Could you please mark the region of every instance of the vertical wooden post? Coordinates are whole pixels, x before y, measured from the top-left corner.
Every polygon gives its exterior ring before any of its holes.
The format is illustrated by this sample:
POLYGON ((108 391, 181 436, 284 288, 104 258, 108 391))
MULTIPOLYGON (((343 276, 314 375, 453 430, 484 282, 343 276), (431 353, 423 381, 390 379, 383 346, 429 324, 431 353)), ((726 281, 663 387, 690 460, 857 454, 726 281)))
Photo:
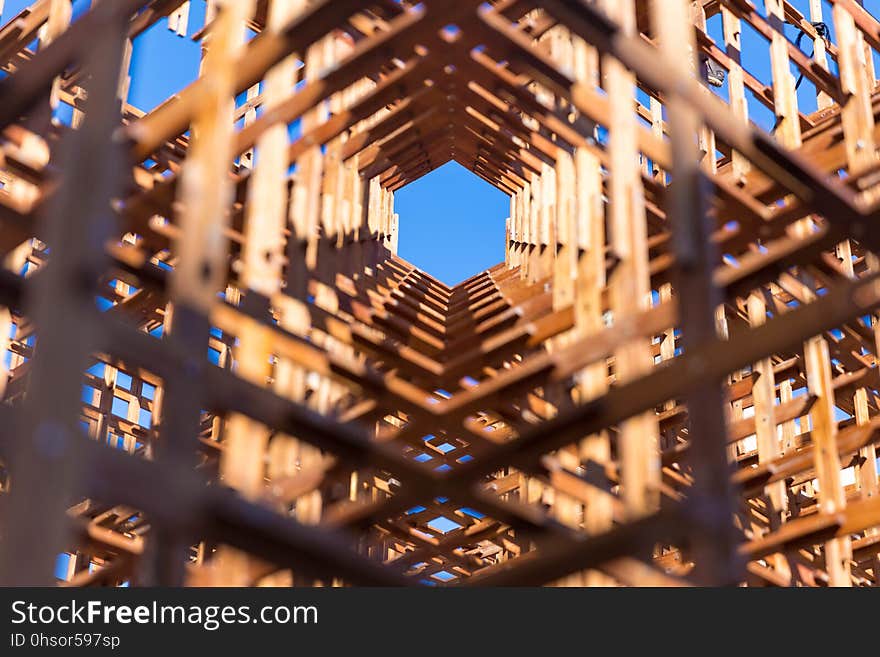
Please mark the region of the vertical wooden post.
POLYGON ((174 31, 178 36, 185 37, 187 33, 190 10, 190 0, 186 0, 175 10, 168 15, 168 29, 174 31))
MULTIPOLYGON (((826 44, 823 38, 817 32, 817 36, 813 41, 813 59, 818 65, 827 70, 828 68, 828 60, 826 44)), ((822 0, 810 0, 810 22, 817 23, 823 21, 823 5, 822 0)), ((826 93, 821 90, 817 92, 817 106, 818 110, 823 110, 833 105, 833 99, 826 93)), ((834 20, 838 35, 838 39, 840 39, 839 27, 836 16, 834 20)))
MULTIPOLYGON (((805 356, 809 390, 817 399, 810 411, 812 429, 811 433, 817 482, 819 487, 818 496, 820 512, 829 514, 841 511, 846 505, 846 497, 840 474, 841 464, 836 442, 837 424, 834 418, 834 395, 832 383, 830 356, 827 343, 822 337, 815 337, 805 344, 805 356)), ((825 547, 825 558, 830 586, 847 587, 852 585, 850 571, 851 541, 848 536, 829 540, 825 547)))
MULTIPOLYGON (((577 334, 584 337, 604 330, 602 297, 606 282, 606 255, 605 210, 602 198, 602 185, 599 162, 595 154, 586 148, 579 148, 576 153, 577 231, 580 256, 578 262, 578 284, 576 289, 575 316, 577 334)), ((597 489, 590 492, 584 514, 584 527, 587 532, 599 534, 610 529, 613 522, 613 496, 597 489)), ((602 396, 608 388, 608 365, 603 359, 578 374, 577 390, 580 403, 602 396)), ((602 431, 584 438, 580 446, 580 459, 586 462, 592 461, 603 466, 611 461, 611 448, 608 432, 602 431)), ((608 576, 592 569, 585 574, 585 585, 599 586, 608 584, 608 576)))
MULTIPOLYGON (((776 394, 773 367, 770 359, 766 358, 754 364, 753 372, 757 373, 757 379, 754 383, 752 393, 759 462, 772 461, 780 456, 779 440, 776 428, 774 404, 776 394)), ((766 323, 766 306, 763 299, 756 293, 749 296, 747 304, 750 326, 760 326, 766 323)), ((778 525, 779 517, 785 501, 785 482, 778 482, 767 487, 766 491, 773 505, 774 517, 771 523, 772 528, 778 525)))
POLYGON ((856 175, 877 162, 876 146, 874 136, 874 116, 872 106, 872 82, 866 73, 866 56, 862 32, 856 28, 853 17, 843 5, 836 4, 833 8, 833 17, 839 43, 838 60, 842 90, 846 96, 846 100, 841 109, 841 119, 847 156, 849 175, 856 175))
MULTIPOLYGON (((773 366, 770 358, 765 358, 754 364, 752 370, 757 376, 752 389, 752 395, 758 457, 758 462, 763 463, 774 460, 782 454, 776 423, 774 406, 776 396, 773 366)), ((787 487, 783 480, 765 487, 765 494, 768 500, 768 510, 769 530, 773 531, 779 528, 784 519, 783 515, 787 507, 787 487)), ((750 325, 754 327, 765 324, 767 315, 765 302, 758 293, 752 293, 747 300, 747 308, 750 325)), ((770 558, 776 570, 784 577, 790 577, 791 572, 784 554, 776 554, 770 558)))
POLYGON ((574 303, 576 274, 577 270, 576 225, 575 165, 572 156, 560 149, 557 160, 556 177, 557 186, 556 195, 556 252, 553 285, 553 305, 556 310, 568 307, 574 303))
MULTIPOLYGON (((232 194, 229 174, 233 161, 234 67, 245 41, 245 22, 253 13, 254 1, 236 2, 228 1, 215 3, 217 14, 202 65, 202 77, 211 81, 210 89, 193 120, 190 150, 182 172, 179 189, 181 238, 176 241, 175 250, 180 260, 169 281, 174 306, 165 321, 173 334, 180 333, 187 339, 193 334, 194 311, 208 317, 216 295, 226 283, 228 249, 225 231, 232 194)), ((234 416, 229 421, 226 451, 221 466, 221 475, 227 484, 254 498, 262 487, 262 452, 249 450, 249 430, 252 423, 244 417, 234 416)), ((240 355, 240 375, 263 384, 266 374, 259 360, 250 358, 260 349, 249 339, 240 355)), ((183 403, 176 395, 164 395, 162 402, 163 418, 181 414, 168 406, 183 403)), ((192 350, 199 348, 193 338, 192 350)), ((168 418, 179 423, 181 417, 168 418)))
POLYGON ((180 261, 171 278, 171 291, 174 298, 206 311, 213 302, 215 293, 224 287, 226 273, 227 241, 223 233, 232 192, 228 174, 232 160, 234 69, 237 56, 244 42, 244 20, 252 6, 252 1, 234 2, 221 2, 222 9, 210 37, 210 45, 203 64, 203 76, 212 80, 211 91, 200 105, 193 122, 193 136, 188 157, 181 174, 179 200, 186 211, 180 213, 181 233, 188 237, 177 241, 176 248, 180 261))
MULTIPOLYGON (((323 157, 320 145, 314 145, 296 160, 297 170, 292 193, 291 218, 295 236, 306 244, 306 262, 308 269, 313 271, 317 265, 318 231, 321 213, 321 194, 323 174, 323 157)), ((327 59, 327 40, 334 39, 332 35, 312 45, 307 51, 305 57, 304 79, 307 84, 318 79, 324 67, 330 63, 327 59)), ((302 129, 304 133, 310 131, 327 120, 327 108, 323 104, 303 114, 302 129)))
MULTIPOLYGON (((620 260, 610 280, 610 306, 615 319, 646 309, 650 296, 646 235, 647 230, 643 192, 638 170, 634 165, 638 160, 636 141, 637 124, 632 105, 635 91, 635 77, 616 58, 604 56, 605 85, 609 100, 611 119, 609 127, 609 200, 611 249, 620 260)), ((651 410, 627 420, 621 424, 619 438, 621 458, 621 492, 629 517, 634 518, 653 512, 659 504, 660 467, 658 458, 659 446, 659 431, 655 413, 651 410)), ((615 352, 615 371, 617 382, 623 383, 638 377, 654 367, 649 340, 636 339, 615 352)), ((632 0, 605 0, 605 11, 618 22, 624 34, 635 35, 635 7, 632 0)))
MULTIPOLYGON (((700 153, 704 170, 711 174, 717 172, 716 141, 714 132, 705 124, 700 127, 698 135, 700 153)), ((707 33, 706 13, 703 3, 692 0, 690 6, 690 13, 691 21, 700 31, 707 33)), ((698 61, 695 50, 696 45, 691 38, 691 55, 688 62, 695 75, 698 61)))
POLYGON ((527 280, 528 276, 528 268, 530 249, 532 218, 532 184, 528 181, 524 185, 521 195, 520 212, 520 246, 519 250, 520 254, 520 275, 523 280, 527 280))
MULTIPOLYGON (((280 123, 267 128, 255 145, 261 162, 251 174, 246 211, 244 240, 240 281, 241 287, 271 300, 280 292, 284 249, 284 230, 287 214, 288 130, 286 124, 280 123)), ((293 439, 283 436, 276 436, 266 459, 269 440, 269 429, 244 415, 234 414, 228 420, 226 444, 221 463, 221 474, 226 480, 240 482, 244 493, 253 497, 262 494, 264 477, 276 478, 289 474, 295 465, 286 456, 297 447, 285 444, 293 439)), ((236 355, 241 375, 263 384, 270 374, 271 346, 267 330, 252 322, 244 322, 236 355)), ((296 57, 291 55, 267 72, 263 95, 264 109, 269 112, 286 99, 295 81, 296 57)), ((218 557, 220 576, 228 583, 248 584, 248 559, 243 553, 225 547, 218 557)), ((267 30, 279 31, 302 9, 303 3, 296 0, 275 0, 270 4, 267 30)), ((287 302, 279 307, 279 324, 287 328, 296 312, 291 310, 287 302)), ((279 384, 289 379, 275 375, 275 386, 280 394, 290 395, 290 389, 280 389, 279 384)), ((251 98, 256 86, 248 91, 251 98)))
POLYGON ((543 199, 544 193, 543 187, 544 183, 542 176, 533 175, 531 182, 531 195, 529 230, 530 235, 528 257, 528 281, 533 284, 541 279, 540 262, 540 250, 542 228, 541 221, 543 214, 544 203, 543 199))
MULTIPOLYGON (((696 349, 715 340, 718 333, 718 308, 723 299, 712 278, 717 258, 711 236, 713 228, 709 219, 704 176, 714 171, 714 147, 708 164, 704 161, 701 165, 695 137, 706 133, 700 117, 684 99, 673 93, 667 101, 672 157, 672 180, 669 209, 672 231, 672 244, 676 260, 674 284, 682 310, 680 321, 685 352, 696 349)), ((690 445, 688 458, 694 470, 694 485, 688 501, 698 519, 694 541, 697 569, 694 576, 701 583, 728 583, 736 576, 735 537, 730 528, 733 509, 726 441, 724 377, 708 378, 700 388, 686 395, 690 445)), ((692 6, 686 0, 654 1, 651 6, 652 23, 656 29, 661 50, 673 71, 682 78, 694 75, 696 57, 694 28, 690 19, 692 6)))
POLYGON ((783 35, 784 16, 782 0, 764 0, 769 22, 776 28, 773 33, 770 47, 771 67, 777 124, 775 134, 782 144, 789 148, 798 148, 801 144, 800 120, 794 79, 791 73, 788 51, 788 39, 783 35))
MULTIPOLYGON (((722 3, 721 8, 725 51, 731 63, 728 75, 729 104, 732 112, 744 125, 748 125, 748 104, 746 100, 743 69, 741 64, 742 52, 742 42, 741 38, 742 24, 740 18, 726 6, 722 3)), ((751 168, 749 161, 740 153, 734 150, 732 156, 733 179, 738 183, 744 183, 746 175, 751 168)))

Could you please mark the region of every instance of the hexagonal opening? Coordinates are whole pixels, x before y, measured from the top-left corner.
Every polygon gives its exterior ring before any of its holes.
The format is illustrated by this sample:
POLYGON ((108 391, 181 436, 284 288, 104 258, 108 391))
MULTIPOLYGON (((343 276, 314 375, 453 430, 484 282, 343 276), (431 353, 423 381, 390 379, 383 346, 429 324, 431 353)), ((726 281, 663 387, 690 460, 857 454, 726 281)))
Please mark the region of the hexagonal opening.
POLYGON ((398 252, 401 257, 447 285, 452 286, 504 261, 506 232, 505 222, 510 212, 510 197, 455 162, 449 162, 395 192, 395 209, 399 216, 399 243, 398 252))

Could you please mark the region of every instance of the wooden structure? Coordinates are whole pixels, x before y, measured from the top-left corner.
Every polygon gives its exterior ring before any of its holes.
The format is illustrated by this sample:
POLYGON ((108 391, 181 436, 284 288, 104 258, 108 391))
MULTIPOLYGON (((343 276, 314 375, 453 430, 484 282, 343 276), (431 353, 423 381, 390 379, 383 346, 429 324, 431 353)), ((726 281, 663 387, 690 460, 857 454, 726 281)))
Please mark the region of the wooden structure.
POLYGON ((132 40, 158 22, 186 36, 193 0, 102 0, 73 20, 70 0, 38 0, 0 27, 0 289, 4 400, 0 415, 0 578, 7 584, 49 583, 67 584, 384 585, 733 585, 870 586, 880 584, 880 502, 876 447, 880 436, 878 357, 880 174, 877 75, 880 23, 855 0, 788 2, 784 0, 497 0, 208 0, 205 25, 194 31, 203 53, 199 79, 147 114, 127 103, 132 40), (394 191, 452 159, 511 196, 506 261, 451 289, 398 257, 394 191), (747 61, 770 61, 769 73, 750 69, 747 61), (69 125, 56 119, 62 105, 73 115, 69 125), (772 126, 751 119, 770 110, 772 126))

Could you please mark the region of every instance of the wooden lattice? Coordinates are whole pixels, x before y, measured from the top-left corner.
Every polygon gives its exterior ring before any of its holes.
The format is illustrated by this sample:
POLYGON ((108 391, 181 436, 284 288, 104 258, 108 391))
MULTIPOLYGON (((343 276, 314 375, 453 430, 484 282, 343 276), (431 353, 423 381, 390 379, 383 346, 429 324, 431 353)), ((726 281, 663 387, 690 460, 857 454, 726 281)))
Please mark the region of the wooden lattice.
POLYGON ((0 581, 10 584, 52 583, 79 585, 679 585, 870 586, 880 584, 879 369, 880 252, 880 93, 876 88, 880 22, 856 0, 594 0, 367 0, 101 0, 86 11, 67 0, 38 0, 0 26, 0 324, 3 404, 0 411, 0 581), (398 256, 394 192, 452 159, 511 197, 505 261, 450 289, 398 256), (203 49, 199 78, 148 113, 128 103, 133 45, 145 31, 166 28, 203 49))

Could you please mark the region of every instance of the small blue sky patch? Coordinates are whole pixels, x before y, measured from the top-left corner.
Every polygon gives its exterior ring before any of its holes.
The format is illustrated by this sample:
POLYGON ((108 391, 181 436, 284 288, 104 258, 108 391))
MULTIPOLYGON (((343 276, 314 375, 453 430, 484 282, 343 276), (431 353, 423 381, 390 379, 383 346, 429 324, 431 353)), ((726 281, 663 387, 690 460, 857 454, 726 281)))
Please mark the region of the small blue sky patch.
POLYGON ((427 525, 430 529, 445 534, 458 529, 459 529, 463 526, 444 516, 438 516, 427 523, 427 525))

